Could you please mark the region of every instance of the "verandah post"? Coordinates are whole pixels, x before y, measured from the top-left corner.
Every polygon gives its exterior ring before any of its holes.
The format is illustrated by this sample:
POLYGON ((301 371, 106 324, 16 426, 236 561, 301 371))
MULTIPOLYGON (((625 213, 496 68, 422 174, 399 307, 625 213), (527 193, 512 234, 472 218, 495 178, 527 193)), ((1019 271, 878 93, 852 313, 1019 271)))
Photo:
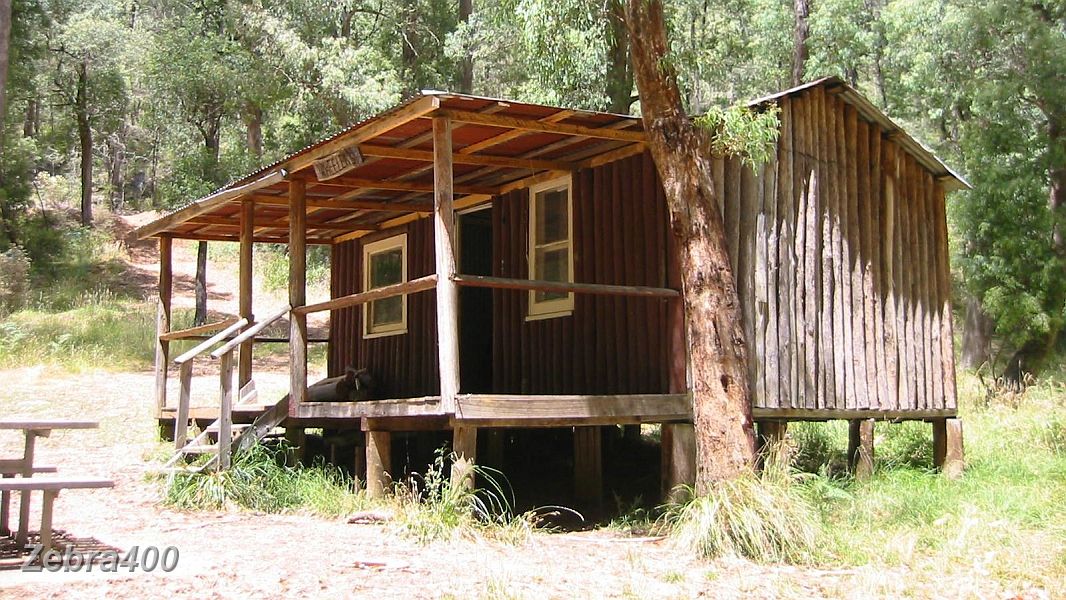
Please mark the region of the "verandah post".
MULTIPOLYGON (((289 185, 289 303, 292 308, 303 307, 306 303, 306 182, 301 179, 291 179, 289 185)), ((289 337, 290 359, 290 414, 301 403, 306 402, 307 390, 307 334, 306 315, 290 309, 290 332, 289 337)), ((295 458, 298 462, 302 456, 303 437, 302 430, 286 427, 286 439, 295 445, 295 458)))
POLYGON ((166 405, 166 387, 169 357, 169 342, 159 338, 171 330, 172 268, 172 239, 168 236, 160 236, 159 241, 159 254, 160 268, 158 282, 157 324, 157 338, 155 358, 157 416, 166 405))
POLYGON ((433 121, 434 183, 434 240, 437 281, 436 293, 441 407, 445 413, 454 413, 456 409, 456 396, 460 389, 458 362, 458 287, 452 278, 456 273, 455 228, 453 197, 452 145, 451 122, 447 117, 435 117, 433 121))
MULTIPOLYGON (((253 200, 246 200, 242 202, 240 218, 239 277, 239 316, 247 320, 249 328, 254 325, 253 306, 253 254, 254 214, 255 206, 253 200)), ((251 380, 252 374, 253 341, 249 340, 239 347, 238 366, 238 390, 242 390, 251 380)))

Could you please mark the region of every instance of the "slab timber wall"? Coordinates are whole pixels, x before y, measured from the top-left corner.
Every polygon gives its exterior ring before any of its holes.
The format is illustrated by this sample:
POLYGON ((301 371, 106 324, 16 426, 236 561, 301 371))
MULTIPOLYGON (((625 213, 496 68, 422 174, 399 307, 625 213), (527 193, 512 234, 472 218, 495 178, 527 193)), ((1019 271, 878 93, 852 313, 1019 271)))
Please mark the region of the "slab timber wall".
POLYGON ((737 235, 730 239, 751 352, 751 371, 755 408, 780 409, 914 411, 954 410, 956 406, 944 186, 873 123, 866 122, 852 106, 821 87, 779 98, 782 127, 776 157, 756 173, 734 159, 719 161, 715 176, 723 193, 726 231, 737 235))

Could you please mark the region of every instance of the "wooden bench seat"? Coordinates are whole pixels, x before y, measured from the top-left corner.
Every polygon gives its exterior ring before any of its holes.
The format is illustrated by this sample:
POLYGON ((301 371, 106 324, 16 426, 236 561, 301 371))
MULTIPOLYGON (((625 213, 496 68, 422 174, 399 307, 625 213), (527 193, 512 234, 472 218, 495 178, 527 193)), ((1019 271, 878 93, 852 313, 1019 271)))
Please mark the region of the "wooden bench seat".
MULTIPOLYGON (((43 491, 42 517, 40 531, 40 542, 43 546, 42 555, 51 549, 52 537, 52 514, 54 502, 60 491, 67 489, 98 489, 114 487, 114 481, 98 478, 85 478, 31 477, 23 478, 0 479, 0 491, 7 492, 18 491, 23 495, 22 502, 28 505, 29 495, 32 491, 43 491)), ((28 537, 28 524, 20 521, 16 541, 18 547, 22 549, 26 545, 28 537)), ((5 525, 7 522, 7 506, 0 517, 5 525)))

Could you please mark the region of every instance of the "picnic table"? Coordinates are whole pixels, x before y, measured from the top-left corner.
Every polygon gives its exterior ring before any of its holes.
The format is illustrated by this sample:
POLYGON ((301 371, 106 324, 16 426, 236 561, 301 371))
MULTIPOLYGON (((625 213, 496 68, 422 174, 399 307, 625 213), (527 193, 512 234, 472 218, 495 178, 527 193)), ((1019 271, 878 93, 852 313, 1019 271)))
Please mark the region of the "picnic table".
MULTIPOLYGON (((25 440, 22 458, 0 459, 0 476, 7 478, 15 477, 30 478, 36 473, 52 473, 57 471, 55 466, 34 465, 34 459, 36 439, 40 437, 48 438, 53 430, 95 429, 99 423, 91 421, 45 419, 10 419, 0 421, 0 430, 20 430, 24 432, 25 440)), ((34 487, 20 486, 20 501, 19 524, 16 541, 20 548, 27 543, 31 491, 34 487)), ((14 487, 7 484, 0 494, 0 535, 10 535, 9 516, 10 494, 14 487)))

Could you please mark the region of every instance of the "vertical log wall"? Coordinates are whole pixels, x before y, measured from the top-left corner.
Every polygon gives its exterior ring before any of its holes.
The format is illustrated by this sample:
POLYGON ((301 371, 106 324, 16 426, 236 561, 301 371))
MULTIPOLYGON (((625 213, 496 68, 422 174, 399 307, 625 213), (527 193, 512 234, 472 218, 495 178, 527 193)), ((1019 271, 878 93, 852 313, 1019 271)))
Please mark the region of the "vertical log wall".
POLYGON ((850 105, 820 86, 779 99, 782 127, 776 156, 756 173, 728 158, 715 172, 722 180, 727 231, 738 236, 729 246, 737 249, 738 289, 754 358, 751 370, 755 407, 768 409, 869 410, 950 410, 956 407, 950 313, 950 287, 944 186, 875 124, 867 121, 850 105))

